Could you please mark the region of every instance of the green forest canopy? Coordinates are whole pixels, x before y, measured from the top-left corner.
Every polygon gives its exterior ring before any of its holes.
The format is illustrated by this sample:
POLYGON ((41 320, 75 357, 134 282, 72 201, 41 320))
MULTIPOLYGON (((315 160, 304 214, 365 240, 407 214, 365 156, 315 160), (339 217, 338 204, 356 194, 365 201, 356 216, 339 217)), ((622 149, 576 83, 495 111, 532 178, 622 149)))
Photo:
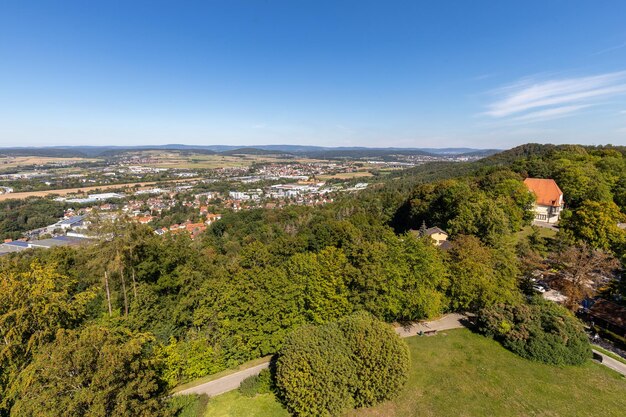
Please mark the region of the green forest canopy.
MULTIPOLYGON (((523 302, 519 257, 533 253, 540 258, 546 255, 542 242, 517 242, 517 232, 530 224, 532 202, 521 181, 527 176, 555 178, 564 192, 568 211, 564 214, 563 229, 550 251, 582 242, 611 254, 624 254, 625 232, 615 227, 626 211, 626 148, 527 145, 472 163, 434 163, 397 173, 368 190, 343 197, 335 203, 320 207, 291 206, 280 210, 255 210, 226 214, 195 242, 184 236, 160 237, 143 225, 117 224, 114 239, 90 247, 27 251, 0 259, 0 293, 14 295, 0 298, 0 337, 9 342, 0 346, 0 416, 8 416, 20 396, 42 397, 40 382, 22 383, 24 376, 43 356, 62 349, 56 341, 61 336, 80 347, 82 334, 97 325, 112 335, 101 343, 126 352, 131 342, 142 345, 137 367, 159 363, 147 383, 168 386, 216 372, 254 358, 277 352, 290 331, 308 323, 323 324, 362 309, 387 322, 426 319, 452 310, 470 310, 523 302), (448 230, 453 243, 450 251, 443 251, 407 230, 419 228, 422 222, 448 230), (40 315, 26 311, 25 304, 35 304, 41 307, 40 315), (24 326, 13 327, 17 316, 26 321, 24 326)), ((146 401, 146 407, 160 407, 157 403, 146 401)), ((153 388, 150 395, 160 395, 161 390, 153 388)))

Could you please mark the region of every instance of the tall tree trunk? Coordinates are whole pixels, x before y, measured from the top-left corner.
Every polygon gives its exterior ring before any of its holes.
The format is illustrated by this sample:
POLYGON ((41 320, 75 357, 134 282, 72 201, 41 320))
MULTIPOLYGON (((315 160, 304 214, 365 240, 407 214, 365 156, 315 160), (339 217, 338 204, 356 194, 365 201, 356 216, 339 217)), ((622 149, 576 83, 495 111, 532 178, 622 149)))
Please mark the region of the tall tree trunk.
POLYGON ((125 316, 129 315, 128 314, 128 304, 127 293, 125 284, 125 280, 123 270, 123 268, 124 267, 120 268, 120 274, 122 285, 123 294, 124 302, 124 306, 125 316))
POLYGON ((136 283, 135 270, 133 265, 132 270, 132 278, 133 286, 134 298, 136 301, 137 297, 137 288, 136 283))
POLYGON ((105 287, 107 298, 109 316, 111 317, 112 315, 112 311, 111 298, 109 285, 108 274, 108 273, 105 269, 104 275, 105 283, 105 287))

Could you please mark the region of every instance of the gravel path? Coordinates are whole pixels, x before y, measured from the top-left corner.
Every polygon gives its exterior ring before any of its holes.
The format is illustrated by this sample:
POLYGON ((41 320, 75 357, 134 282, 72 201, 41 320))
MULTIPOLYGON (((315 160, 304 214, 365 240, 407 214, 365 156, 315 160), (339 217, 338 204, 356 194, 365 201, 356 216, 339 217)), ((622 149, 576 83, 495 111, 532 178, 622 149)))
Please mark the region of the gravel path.
POLYGON ((202 394, 207 394, 209 397, 214 396, 237 389, 243 380, 250 376, 259 374, 264 369, 269 368, 269 360, 268 362, 246 369, 200 385, 177 392, 173 395, 202 394))

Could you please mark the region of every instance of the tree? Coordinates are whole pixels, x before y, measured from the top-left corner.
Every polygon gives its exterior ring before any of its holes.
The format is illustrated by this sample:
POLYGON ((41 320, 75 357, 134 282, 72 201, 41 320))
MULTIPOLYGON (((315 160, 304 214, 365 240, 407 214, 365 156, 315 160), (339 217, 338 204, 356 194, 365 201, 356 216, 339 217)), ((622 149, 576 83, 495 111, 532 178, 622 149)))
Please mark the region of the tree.
POLYGON ((166 393, 166 386, 159 378, 155 363, 150 356, 151 337, 145 334, 132 334, 128 332, 113 330, 97 326, 90 326, 79 331, 69 330, 59 330, 55 341, 41 350, 18 379, 18 398, 12 410, 12 415, 24 416, 111 417, 123 417, 128 416, 149 417, 165 415, 165 409, 160 397, 166 393))
POLYGON ((68 329, 77 327, 85 317, 88 303, 96 294, 90 290, 79 292, 75 289, 76 282, 57 273, 55 267, 34 261, 27 272, 0 271, 0 341, 0 411, 0 415, 4 415, 10 407, 15 395, 12 389, 14 381, 41 346, 54 340, 56 332, 61 329, 68 329))
POLYGON ((324 323, 346 315, 353 309, 348 297, 348 290, 347 285, 353 272, 352 268, 343 252, 339 248, 329 247, 317 253, 296 254, 290 259, 287 269, 290 278, 302 287, 305 314, 308 320, 315 323, 324 323))
POLYGON ((410 233, 399 238, 394 235, 385 237, 384 242, 364 242, 352 248, 351 260, 356 268, 356 273, 351 285, 351 300, 357 305, 386 321, 423 319, 440 315, 446 306, 445 289, 448 284, 448 274, 443 260, 442 251, 433 245, 429 237, 418 239, 410 233))
POLYGON ((491 193, 487 193, 496 198, 498 204, 505 212, 508 218, 511 227, 511 231, 518 231, 522 226, 530 225, 534 217, 533 207, 535 200, 533 194, 529 193, 528 189, 522 181, 518 177, 503 180, 495 184, 491 193))
POLYGON ((297 416, 338 416, 354 406, 361 407, 370 406, 391 398, 398 394, 408 377, 409 365, 409 349, 388 324, 378 321, 370 313, 359 312, 335 322, 317 326, 306 326, 295 330, 285 343, 279 354, 276 365, 276 384, 289 410, 297 416))
POLYGON ((386 267, 389 271, 401 272, 398 288, 399 292, 400 309, 399 314, 391 319, 396 320, 416 320, 434 317, 442 313, 447 303, 445 296, 445 290, 448 285, 448 272, 443 261, 442 252, 432 244, 432 240, 428 237, 418 239, 408 236, 392 249, 394 256, 388 260, 386 267))
POLYGON ((567 230, 572 232, 575 237, 585 242, 595 248, 605 250, 610 250, 617 247, 626 241, 626 232, 618 227, 618 223, 623 220, 625 216, 620 211, 619 207, 613 202, 602 202, 586 200, 575 210, 570 218, 566 218, 566 220, 562 226, 567 230))
POLYGON ((605 179, 593 164, 593 158, 589 157, 583 149, 581 153, 575 154, 569 152, 565 153, 561 152, 553 157, 556 158, 554 170, 554 178, 563 192, 569 207, 576 208, 586 200, 590 200, 607 202, 612 201, 612 196, 608 185, 605 179))
POLYGON ((498 303, 513 302, 519 297, 516 288, 516 279, 518 272, 513 254, 504 246, 498 250, 492 249, 482 243, 475 236, 459 236, 453 242, 449 252, 450 260, 450 284, 448 292, 452 308, 456 310, 475 310, 498 303))
POLYGON ((557 272, 555 283, 567 298, 566 306, 575 312, 579 307, 581 301, 595 295, 600 287, 607 285, 612 281, 620 265, 619 261, 612 255, 584 244, 580 246, 570 246, 553 254, 550 261, 557 272))

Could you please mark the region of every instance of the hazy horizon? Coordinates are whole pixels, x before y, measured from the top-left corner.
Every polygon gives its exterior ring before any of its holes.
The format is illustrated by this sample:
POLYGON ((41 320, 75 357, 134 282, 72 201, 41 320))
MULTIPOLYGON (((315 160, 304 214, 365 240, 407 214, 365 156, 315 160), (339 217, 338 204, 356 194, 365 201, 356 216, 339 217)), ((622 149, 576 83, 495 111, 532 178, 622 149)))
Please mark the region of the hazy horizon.
POLYGON ((419 148, 458 147, 506 149, 525 143, 626 144, 626 4, 619 1, 592 3, 582 1, 526 2, 512 5, 497 1, 428 3, 401 1, 392 4, 366 1, 306 2, 273 1, 189 2, 183 6, 161 1, 109 2, 100 4, 39 2, 26 1, 0 4, 0 147, 102 145, 137 146, 166 144, 256 146, 269 144, 419 148))

